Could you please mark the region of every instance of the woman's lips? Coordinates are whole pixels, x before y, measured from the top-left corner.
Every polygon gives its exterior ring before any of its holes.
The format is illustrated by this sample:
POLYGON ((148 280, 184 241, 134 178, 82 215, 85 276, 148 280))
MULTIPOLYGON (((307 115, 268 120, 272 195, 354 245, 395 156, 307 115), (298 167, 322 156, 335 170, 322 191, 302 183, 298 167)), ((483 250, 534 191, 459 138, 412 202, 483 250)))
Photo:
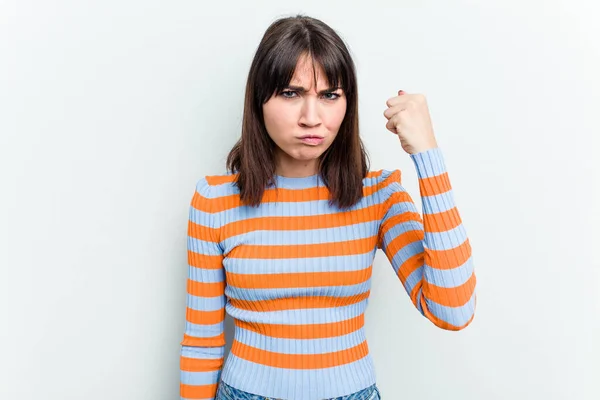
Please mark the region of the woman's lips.
POLYGON ((312 145, 316 145, 321 144, 324 140, 324 138, 318 137, 305 137, 299 139, 304 143, 312 145))

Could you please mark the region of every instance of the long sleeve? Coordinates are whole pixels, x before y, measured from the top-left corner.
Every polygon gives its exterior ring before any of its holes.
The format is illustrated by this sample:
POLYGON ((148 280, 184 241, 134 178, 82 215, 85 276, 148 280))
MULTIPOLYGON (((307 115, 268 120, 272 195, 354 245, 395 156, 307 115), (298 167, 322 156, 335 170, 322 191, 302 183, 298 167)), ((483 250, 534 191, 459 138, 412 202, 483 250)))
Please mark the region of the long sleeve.
POLYGON ((180 366, 180 399, 214 399, 217 390, 217 386, 224 360, 225 337, 224 332, 225 306, 225 276, 222 263, 223 252, 219 244, 217 228, 210 196, 211 187, 205 177, 197 183, 189 211, 187 242, 188 273, 187 284, 185 334, 181 343, 180 366))
POLYGON ((476 279, 473 265, 471 247, 454 200, 451 186, 440 147, 436 147, 422 152, 411 155, 417 172, 422 203, 423 219, 419 214, 412 199, 400 182, 400 170, 393 171, 386 179, 386 187, 387 195, 384 206, 384 214, 380 227, 377 246, 383 250, 413 303, 419 312, 440 328, 448 330, 460 330, 469 325, 474 317, 476 302, 476 279))

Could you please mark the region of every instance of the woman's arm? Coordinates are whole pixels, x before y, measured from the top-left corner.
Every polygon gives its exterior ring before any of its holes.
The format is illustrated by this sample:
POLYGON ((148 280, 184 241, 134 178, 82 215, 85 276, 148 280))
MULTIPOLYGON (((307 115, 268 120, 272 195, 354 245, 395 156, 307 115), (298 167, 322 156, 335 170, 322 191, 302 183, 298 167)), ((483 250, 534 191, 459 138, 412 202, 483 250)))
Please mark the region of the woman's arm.
POLYGON ((205 177, 198 182, 190 205, 187 237, 188 259, 187 299, 185 331, 180 353, 180 395, 182 399, 211 399, 215 397, 217 386, 224 360, 225 338, 224 334, 225 304, 225 276, 222 263, 223 253, 218 241, 217 229, 214 220, 214 214, 211 209, 210 188, 205 177))
POLYGON ((419 214, 412 199, 400 182, 400 171, 394 171, 384 180, 386 195, 384 214, 379 232, 378 247, 383 250, 418 311, 439 327, 448 330, 460 330, 469 325, 474 316, 476 301, 475 287, 476 283, 470 244, 453 197, 453 193, 440 147, 437 147, 410 155, 416 167, 422 201, 423 219, 419 214))

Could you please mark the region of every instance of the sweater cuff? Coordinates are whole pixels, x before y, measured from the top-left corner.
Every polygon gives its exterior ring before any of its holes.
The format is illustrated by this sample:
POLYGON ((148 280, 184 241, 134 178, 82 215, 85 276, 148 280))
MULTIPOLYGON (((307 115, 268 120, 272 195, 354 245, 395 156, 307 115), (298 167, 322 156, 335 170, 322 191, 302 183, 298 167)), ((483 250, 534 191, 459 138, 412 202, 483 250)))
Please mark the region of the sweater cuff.
POLYGON ((410 155, 415 165, 417 173, 419 179, 427 178, 439 175, 445 172, 447 172, 442 152, 440 147, 435 147, 430 149, 410 155))

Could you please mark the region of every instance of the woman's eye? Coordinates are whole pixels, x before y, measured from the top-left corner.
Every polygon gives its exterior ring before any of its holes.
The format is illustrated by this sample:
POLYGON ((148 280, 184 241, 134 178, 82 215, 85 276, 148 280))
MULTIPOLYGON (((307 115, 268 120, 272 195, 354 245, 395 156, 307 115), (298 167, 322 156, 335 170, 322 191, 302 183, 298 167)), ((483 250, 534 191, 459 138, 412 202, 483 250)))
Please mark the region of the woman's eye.
POLYGON ((282 91, 282 93, 283 97, 290 98, 292 97, 290 96, 285 96, 288 94, 293 93, 297 93, 294 91, 282 91))
MULTIPOLYGON (((330 100, 335 100, 340 97, 340 95, 336 93, 330 92, 324 94, 325 99, 330 100), (332 95, 334 97, 326 97, 332 95)), ((288 96, 288 94, 295 94, 298 92, 294 91, 286 90, 288 91, 282 91, 281 94, 282 94, 284 98, 293 98, 296 96, 288 96)))

